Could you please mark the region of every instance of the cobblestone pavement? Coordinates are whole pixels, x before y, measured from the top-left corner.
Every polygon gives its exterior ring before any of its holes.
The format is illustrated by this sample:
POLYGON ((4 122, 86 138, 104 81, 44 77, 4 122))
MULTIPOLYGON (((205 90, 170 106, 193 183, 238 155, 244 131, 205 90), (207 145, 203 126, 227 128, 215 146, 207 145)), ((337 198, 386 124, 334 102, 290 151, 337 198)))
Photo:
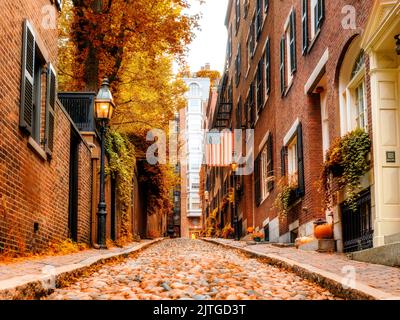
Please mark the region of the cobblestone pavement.
POLYGON ((255 252, 266 254, 273 254, 305 264, 342 276, 345 274, 344 270, 348 271, 350 266, 354 268, 356 279, 368 285, 373 288, 378 289, 396 296, 400 296, 400 268, 355 261, 350 259, 344 254, 328 254, 304 251, 286 247, 282 248, 269 244, 249 245, 244 241, 237 241, 231 240, 219 239, 216 241, 240 248, 245 248, 255 252))
POLYGON ((132 248, 139 247, 141 244, 149 242, 148 240, 142 240, 141 242, 133 243, 122 248, 111 248, 107 250, 103 250, 91 249, 71 254, 59 256, 50 256, 46 257, 40 256, 23 260, 23 261, 11 263, 0 263, 0 281, 12 278, 13 277, 24 276, 30 274, 42 274, 43 267, 48 266, 52 266, 57 267, 80 262, 93 257, 97 257, 114 253, 116 254, 132 248))
POLYGON ((47 299, 57 300, 62 299, 72 300, 85 299, 107 300, 112 299, 144 299, 148 300, 163 299, 192 299, 196 300, 217 299, 235 300, 240 299, 300 300, 311 299, 338 299, 328 291, 294 274, 268 265, 247 257, 239 252, 229 250, 217 245, 196 240, 174 239, 176 240, 165 240, 146 249, 137 256, 121 263, 106 265, 96 272, 65 288, 55 290, 47 299))

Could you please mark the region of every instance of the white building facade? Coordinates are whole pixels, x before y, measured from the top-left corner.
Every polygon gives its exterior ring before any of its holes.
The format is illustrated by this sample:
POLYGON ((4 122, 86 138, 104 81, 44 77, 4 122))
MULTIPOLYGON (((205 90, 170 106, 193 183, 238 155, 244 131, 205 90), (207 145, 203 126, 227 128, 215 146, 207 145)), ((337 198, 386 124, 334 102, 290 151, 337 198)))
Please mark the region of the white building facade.
POLYGON ((181 205, 182 211, 181 221, 182 237, 190 237, 194 234, 198 234, 201 229, 201 204, 199 191, 200 185, 200 170, 203 159, 204 119, 204 111, 208 101, 210 89, 210 80, 207 78, 185 78, 184 80, 189 89, 186 95, 187 105, 181 117, 181 128, 183 147, 181 154, 182 201, 181 205))

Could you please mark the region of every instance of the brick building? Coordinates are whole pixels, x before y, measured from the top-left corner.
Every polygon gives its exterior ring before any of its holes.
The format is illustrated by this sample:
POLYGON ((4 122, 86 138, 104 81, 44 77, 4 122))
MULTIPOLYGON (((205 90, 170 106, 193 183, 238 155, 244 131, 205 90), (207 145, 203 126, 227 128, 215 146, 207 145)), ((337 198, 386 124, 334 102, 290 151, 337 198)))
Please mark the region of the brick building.
POLYGON ((0 8, 4 16, 1 23, 0 43, 3 49, 0 54, 2 63, 0 78, 1 83, 0 132, 0 181, 1 215, 0 244, 1 248, 39 250, 45 248, 49 240, 64 239, 69 237, 82 242, 90 242, 91 210, 91 187, 92 173, 90 165, 91 151, 66 111, 57 98, 56 84, 57 68, 57 30, 48 19, 52 14, 57 18, 59 6, 58 1, 36 0, 38 1, 1 1, 0 8), (69 191, 72 183, 76 183, 79 194, 74 205, 69 198, 69 191), (71 153, 75 156, 76 169, 69 166, 71 153), (73 206, 74 216, 69 214, 73 206))
MULTIPOLYGON (((214 116, 214 128, 254 128, 254 174, 241 177, 237 186, 240 191, 238 202, 239 228, 243 234, 248 226, 253 226, 264 232, 266 240, 273 242, 293 242, 296 237, 313 235, 313 222, 319 218, 334 220, 334 230, 338 251, 353 251, 383 244, 383 237, 400 231, 398 226, 400 217, 388 206, 397 205, 399 192, 392 191, 389 198, 382 196, 390 190, 398 190, 399 181, 389 174, 390 170, 397 174, 397 160, 389 164, 392 154, 397 152, 397 141, 381 141, 382 122, 378 109, 386 109, 386 98, 396 120, 399 105, 398 90, 398 57, 394 37, 399 31, 398 1, 351 1, 294 0, 290 1, 244 0, 230 0, 228 6, 226 20, 228 35, 226 71, 219 91, 220 101, 228 102, 231 107, 229 118, 224 119, 222 110, 227 103, 220 103, 214 116), (324 209, 324 198, 319 186, 326 153, 334 140, 347 134, 356 128, 360 128, 368 132, 372 140, 371 159, 373 169, 362 178, 357 213, 352 216, 344 204, 346 199, 344 190, 337 190, 331 217, 324 209), (279 216, 275 201, 283 185, 290 186, 292 199, 287 215, 279 216), (385 55, 388 69, 375 83, 370 82, 385 65, 385 55), (377 49, 374 31, 384 35, 377 49), (391 86, 380 89, 379 85, 387 84, 382 80, 389 77, 391 86), (383 101, 373 102, 383 94, 387 96, 383 101), (387 163, 382 158, 387 151, 387 163), (371 58, 370 51, 376 51, 371 58)), ((229 168, 208 168, 208 186, 218 184, 215 173, 225 181, 232 181, 232 173, 229 168)), ((210 199, 209 212, 216 207, 221 195, 210 199)), ((397 136, 398 124, 392 123, 391 135, 397 136)), ((382 117, 389 117, 388 111, 382 117)))
MULTIPOLYGON (((61 7, 61 1, 38 0, 30 1, 16 0, 2 0, 0 6, 3 17, 0 23, 0 62, 0 231, 0 250, 33 251, 45 249, 49 241, 62 240, 69 238, 76 241, 92 244, 96 243, 98 191, 99 179, 99 139, 93 113, 93 104, 96 93, 65 93, 58 95, 57 88, 57 53, 58 39, 57 20, 61 7)), ((120 227, 119 205, 115 182, 107 178, 106 193, 107 211, 107 238, 118 239, 120 227)), ((147 219, 138 200, 140 196, 138 182, 135 178, 130 211, 130 225, 132 233, 146 236, 147 219)))

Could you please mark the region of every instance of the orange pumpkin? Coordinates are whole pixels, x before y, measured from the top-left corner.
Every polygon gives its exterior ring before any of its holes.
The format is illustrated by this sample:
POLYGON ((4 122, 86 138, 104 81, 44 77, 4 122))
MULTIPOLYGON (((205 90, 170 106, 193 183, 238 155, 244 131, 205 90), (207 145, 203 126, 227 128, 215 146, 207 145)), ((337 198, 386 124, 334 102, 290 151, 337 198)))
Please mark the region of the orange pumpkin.
POLYGON ((333 228, 332 224, 331 224, 325 223, 327 224, 315 225, 314 230, 314 234, 315 238, 320 239, 332 239, 333 237, 333 228))

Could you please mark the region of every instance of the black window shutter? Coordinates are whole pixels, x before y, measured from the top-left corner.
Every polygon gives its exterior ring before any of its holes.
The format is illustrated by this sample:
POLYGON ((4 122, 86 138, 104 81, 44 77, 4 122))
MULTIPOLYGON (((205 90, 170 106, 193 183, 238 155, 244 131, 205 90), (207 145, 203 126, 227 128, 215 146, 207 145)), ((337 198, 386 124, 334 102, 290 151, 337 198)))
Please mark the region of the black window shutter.
POLYGON ((308 47, 308 0, 302 0, 302 54, 305 55, 307 51, 308 47))
POLYGON ((55 109, 57 89, 56 82, 56 73, 52 66, 49 62, 47 70, 47 76, 46 99, 46 114, 45 137, 45 150, 47 154, 51 155, 53 151, 54 143, 55 114, 55 109))
POLYGON ((268 166, 267 171, 268 169, 268 175, 267 173, 268 178, 273 179, 268 181, 268 191, 271 192, 274 188, 274 182, 273 178, 274 174, 273 165, 273 139, 272 134, 270 134, 267 141, 267 152, 268 166))
POLYGON ((270 40, 268 39, 266 43, 265 56, 265 66, 266 90, 266 94, 268 95, 270 94, 271 86, 271 73, 270 54, 270 40))
POLYGON ((281 38, 280 51, 280 73, 281 91, 281 95, 283 96, 285 92, 285 51, 285 36, 283 36, 282 40, 281 38))
POLYGON ((297 143, 298 171, 298 191, 297 193, 299 197, 303 197, 305 194, 305 187, 304 168, 303 147, 303 139, 302 124, 300 123, 297 129, 297 143))
POLYGON ((295 11, 293 10, 291 14, 290 21, 290 45, 291 69, 291 73, 293 74, 296 70, 297 66, 296 57, 296 26, 295 15, 295 11))
POLYGON ((286 176, 286 148, 284 145, 281 149, 281 175, 282 177, 286 176))
POLYGON ((258 156, 255 161, 254 168, 254 178, 255 196, 255 200, 256 206, 259 206, 261 201, 261 187, 260 182, 261 184, 260 169, 260 160, 261 160, 260 156, 258 156))
POLYGON ((23 26, 23 36, 22 59, 22 68, 21 87, 20 114, 19 125, 30 134, 32 133, 33 111, 34 87, 34 76, 35 48, 35 35, 33 30, 26 19, 23 26))
POLYGON ((318 29, 321 28, 325 15, 325 1, 323 0, 318 0, 317 7, 317 27, 318 29))
POLYGON ((55 3, 56 1, 56 5, 59 11, 63 10, 62 9, 62 0, 56 0, 55 3))

